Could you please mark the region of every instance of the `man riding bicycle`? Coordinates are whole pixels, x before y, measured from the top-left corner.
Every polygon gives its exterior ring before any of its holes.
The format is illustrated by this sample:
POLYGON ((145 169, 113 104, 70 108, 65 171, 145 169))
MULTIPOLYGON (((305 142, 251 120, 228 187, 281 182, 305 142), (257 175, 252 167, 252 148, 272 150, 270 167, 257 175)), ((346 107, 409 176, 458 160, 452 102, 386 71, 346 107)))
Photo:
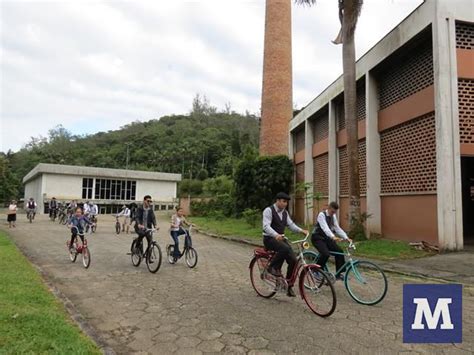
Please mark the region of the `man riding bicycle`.
POLYGON ((58 204, 56 199, 57 198, 53 197, 52 198, 49 202, 48 208, 49 210, 49 216, 50 218, 53 216, 53 212, 55 215, 58 207, 58 204))
POLYGON ((84 205, 84 214, 92 221, 96 223, 97 221, 98 210, 98 206, 92 202, 86 201, 86 202, 84 205))
POLYGON ((26 208, 27 214, 33 213, 33 220, 36 214, 37 204, 34 199, 33 197, 30 197, 27 203, 26 208))
POLYGON ((143 253, 143 238, 146 237, 148 245, 147 246, 147 252, 152 242, 152 235, 145 230, 148 229, 156 228, 157 224, 155 215, 151 205, 152 204, 152 200, 150 195, 144 196, 143 205, 138 207, 136 214, 135 221, 135 231, 138 235, 137 240, 137 244, 143 253))
POLYGON ((123 204, 122 209, 117 216, 118 217, 119 217, 123 216, 124 218, 122 226, 122 232, 124 232, 126 226, 126 232, 128 235, 129 231, 129 223, 131 211, 125 204, 124 206, 123 204))
MULTIPOLYGON (((343 253, 342 249, 335 243, 341 239, 336 236, 338 236, 350 242, 352 241, 340 226, 339 226, 336 214, 339 206, 336 202, 332 202, 328 205, 328 209, 319 213, 317 219, 314 231, 311 237, 312 244, 319 252, 318 264, 323 268, 326 264, 330 256, 330 251, 341 253, 343 253)), ((336 254, 335 256, 336 270, 339 270, 344 265, 345 261, 344 255, 336 254)), ((343 279, 344 277, 343 273, 339 273, 338 279, 343 279)))
MULTIPOLYGON (((290 245, 284 237, 285 228, 287 227, 294 232, 307 235, 308 231, 300 228, 292 221, 286 209, 291 196, 283 192, 276 194, 276 202, 272 205, 266 208, 263 212, 263 241, 265 248, 276 252, 276 253, 268 267, 268 272, 273 275, 279 277, 281 276, 281 268, 285 259, 288 264, 287 274, 286 278, 290 279, 297 261, 296 256, 290 245)), ((292 297, 296 296, 293 290, 293 285, 288 284, 287 296, 292 297)))
POLYGON ((82 209, 79 207, 77 207, 74 214, 70 218, 68 221, 68 225, 71 230, 71 238, 69 246, 70 250, 74 251, 73 243, 78 234, 80 237, 83 244, 84 244, 84 236, 83 236, 86 225, 91 225, 93 224, 83 213, 82 209))

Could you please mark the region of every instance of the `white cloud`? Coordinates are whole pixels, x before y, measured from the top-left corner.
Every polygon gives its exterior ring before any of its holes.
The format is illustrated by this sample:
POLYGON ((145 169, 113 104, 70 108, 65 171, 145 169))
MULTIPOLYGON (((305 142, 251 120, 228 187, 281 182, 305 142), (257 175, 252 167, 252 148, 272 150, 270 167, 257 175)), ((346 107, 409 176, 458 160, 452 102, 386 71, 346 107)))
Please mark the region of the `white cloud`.
MULTIPOLYGON (((77 133, 114 129, 137 119, 146 120, 168 114, 188 113, 193 96, 197 93, 205 94, 218 108, 230 101, 234 110, 258 112, 260 105, 265 1, 228 1, 214 0, 192 1, 61 1, 53 2, 0 1, 0 66, 1 70, 0 97, 0 150, 18 149, 33 136, 45 133, 59 123, 77 133)), ((304 106, 341 73, 341 48, 330 43, 339 29, 336 0, 320 0, 315 7, 293 7, 293 38, 294 100, 299 107, 304 106)), ((358 56, 364 53, 419 4, 422 0, 365 0, 356 38, 358 56)))

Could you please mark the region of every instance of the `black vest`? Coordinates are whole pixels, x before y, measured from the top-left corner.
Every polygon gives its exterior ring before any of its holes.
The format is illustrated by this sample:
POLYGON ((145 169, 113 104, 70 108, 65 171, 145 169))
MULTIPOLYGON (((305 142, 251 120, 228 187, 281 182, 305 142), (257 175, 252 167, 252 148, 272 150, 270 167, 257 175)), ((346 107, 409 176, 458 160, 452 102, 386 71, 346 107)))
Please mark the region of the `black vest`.
MULTIPOLYGON (((325 216, 326 222, 331 231, 335 232, 334 231, 334 221, 333 216, 330 216, 323 212, 325 216)), ((321 237, 328 237, 319 224, 319 222, 317 222, 315 228, 314 234, 315 234, 321 237)))
POLYGON ((288 214, 286 210, 283 211, 282 215, 282 219, 280 219, 280 217, 277 212, 274 206, 270 206, 272 213, 272 219, 271 228, 277 232, 279 234, 284 234, 285 229, 287 225, 287 218, 288 214))

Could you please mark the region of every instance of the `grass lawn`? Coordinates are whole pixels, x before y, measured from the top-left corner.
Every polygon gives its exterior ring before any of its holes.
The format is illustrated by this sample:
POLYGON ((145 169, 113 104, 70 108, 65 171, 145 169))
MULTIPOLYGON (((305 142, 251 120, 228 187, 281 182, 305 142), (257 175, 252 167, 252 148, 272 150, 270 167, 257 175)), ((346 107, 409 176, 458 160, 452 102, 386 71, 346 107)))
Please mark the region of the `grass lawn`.
POLYGON ((81 332, 79 328, 71 321, 63 306, 49 291, 42 281, 40 276, 23 255, 19 252, 14 244, 7 238, 6 234, 0 231, 0 354, 40 353, 45 354, 97 354, 101 353, 95 344, 81 332))
MULTIPOLYGON (((356 249, 354 256, 368 257, 386 260, 405 259, 410 259, 428 256, 434 254, 423 251, 416 250, 410 246, 407 242, 382 239, 374 239, 356 243, 356 249)), ((206 231, 220 235, 236 237, 255 242, 262 242, 262 229, 260 225, 254 228, 247 224, 245 220, 233 218, 227 218, 220 220, 216 220, 212 218, 202 217, 190 217, 189 219, 200 228, 206 231)), ((285 234, 292 240, 301 239, 301 235, 290 232, 285 234)), ((311 226, 307 228, 311 231, 311 226)))

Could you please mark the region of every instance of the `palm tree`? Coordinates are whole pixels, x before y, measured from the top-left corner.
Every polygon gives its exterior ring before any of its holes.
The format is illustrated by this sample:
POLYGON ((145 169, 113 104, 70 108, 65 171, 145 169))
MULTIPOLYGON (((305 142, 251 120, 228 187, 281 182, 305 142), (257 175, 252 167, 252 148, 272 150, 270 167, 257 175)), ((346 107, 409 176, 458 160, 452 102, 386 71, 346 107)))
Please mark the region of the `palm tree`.
MULTIPOLYGON (((338 44, 342 43, 343 65, 344 101, 345 118, 347 134, 347 142, 349 185, 349 194, 350 198, 349 217, 351 229, 361 221, 360 206, 360 190, 359 175, 358 152, 358 125, 356 111, 356 78, 355 45, 354 39, 357 22, 362 8, 363 0, 338 0, 339 6, 339 17, 341 24, 341 28, 339 33, 333 43, 338 44)), ((308 5, 314 5, 317 0, 295 0, 297 4, 308 5)))

